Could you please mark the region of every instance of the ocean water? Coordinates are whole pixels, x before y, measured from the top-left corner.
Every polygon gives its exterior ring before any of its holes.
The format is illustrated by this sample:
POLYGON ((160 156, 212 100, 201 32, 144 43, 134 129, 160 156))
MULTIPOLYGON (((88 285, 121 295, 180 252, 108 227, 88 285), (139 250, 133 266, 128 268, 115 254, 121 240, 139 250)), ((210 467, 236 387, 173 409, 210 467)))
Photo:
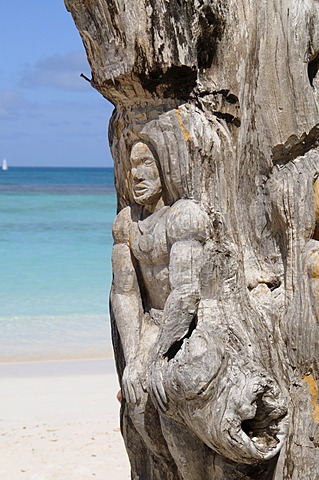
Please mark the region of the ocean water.
POLYGON ((113 169, 83 168, 11 168, 5 172, 0 171, 0 361, 44 360, 74 358, 98 358, 110 355, 110 330, 108 312, 108 300, 111 281, 111 258, 112 240, 111 229, 116 210, 116 199, 113 181, 113 169))

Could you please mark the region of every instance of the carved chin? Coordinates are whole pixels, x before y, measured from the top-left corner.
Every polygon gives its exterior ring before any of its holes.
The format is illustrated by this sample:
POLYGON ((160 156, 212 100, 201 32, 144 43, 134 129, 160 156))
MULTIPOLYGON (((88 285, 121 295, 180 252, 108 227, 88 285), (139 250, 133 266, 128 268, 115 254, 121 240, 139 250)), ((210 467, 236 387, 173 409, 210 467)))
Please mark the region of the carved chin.
POLYGON ((162 191, 161 185, 149 185, 143 184, 143 187, 138 187, 138 186, 133 189, 133 197, 135 202, 140 205, 151 205, 157 202, 159 199, 161 195, 162 191))

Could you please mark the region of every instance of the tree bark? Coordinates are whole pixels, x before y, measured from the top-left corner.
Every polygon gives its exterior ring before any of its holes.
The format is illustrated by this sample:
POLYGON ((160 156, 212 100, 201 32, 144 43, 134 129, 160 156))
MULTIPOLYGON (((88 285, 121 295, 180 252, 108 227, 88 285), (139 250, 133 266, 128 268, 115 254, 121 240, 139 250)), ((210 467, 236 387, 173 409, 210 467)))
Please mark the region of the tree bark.
POLYGON ((122 431, 131 463, 133 479, 233 480, 237 479, 318 480, 319 450, 318 359, 319 337, 319 111, 319 3, 314 0, 268 0, 262 3, 251 0, 64 0, 82 37, 92 71, 92 86, 116 106, 110 123, 109 138, 115 165, 115 180, 118 197, 118 214, 114 223, 113 279, 111 306, 114 349, 122 391, 122 431))

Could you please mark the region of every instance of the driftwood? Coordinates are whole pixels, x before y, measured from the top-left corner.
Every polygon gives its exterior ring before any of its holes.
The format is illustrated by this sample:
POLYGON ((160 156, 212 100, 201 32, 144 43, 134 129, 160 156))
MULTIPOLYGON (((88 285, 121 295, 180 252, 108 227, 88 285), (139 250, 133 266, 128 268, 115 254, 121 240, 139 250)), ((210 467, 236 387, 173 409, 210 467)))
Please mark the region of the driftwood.
POLYGON ((115 165, 115 179, 118 196, 118 214, 114 222, 113 279, 111 298, 114 348, 122 392, 122 430, 135 480, 238 480, 243 479, 314 480, 319 478, 318 334, 319 308, 319 76, 319 2, 314 0, 65 0, 85 45, 92 72, 91 85, 116 106, 110 123, 109 138, 115 165))

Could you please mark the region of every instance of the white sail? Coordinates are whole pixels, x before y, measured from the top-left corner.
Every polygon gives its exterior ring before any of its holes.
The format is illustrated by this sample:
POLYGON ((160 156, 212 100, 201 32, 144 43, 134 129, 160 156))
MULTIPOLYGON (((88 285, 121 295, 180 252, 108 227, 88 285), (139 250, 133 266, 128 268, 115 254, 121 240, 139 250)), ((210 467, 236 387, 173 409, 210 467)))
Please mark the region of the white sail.
POLYGON ((7 160, 5 159, 3 159, 2 164, 2 170, 4 171, 8 170, 7 160))

